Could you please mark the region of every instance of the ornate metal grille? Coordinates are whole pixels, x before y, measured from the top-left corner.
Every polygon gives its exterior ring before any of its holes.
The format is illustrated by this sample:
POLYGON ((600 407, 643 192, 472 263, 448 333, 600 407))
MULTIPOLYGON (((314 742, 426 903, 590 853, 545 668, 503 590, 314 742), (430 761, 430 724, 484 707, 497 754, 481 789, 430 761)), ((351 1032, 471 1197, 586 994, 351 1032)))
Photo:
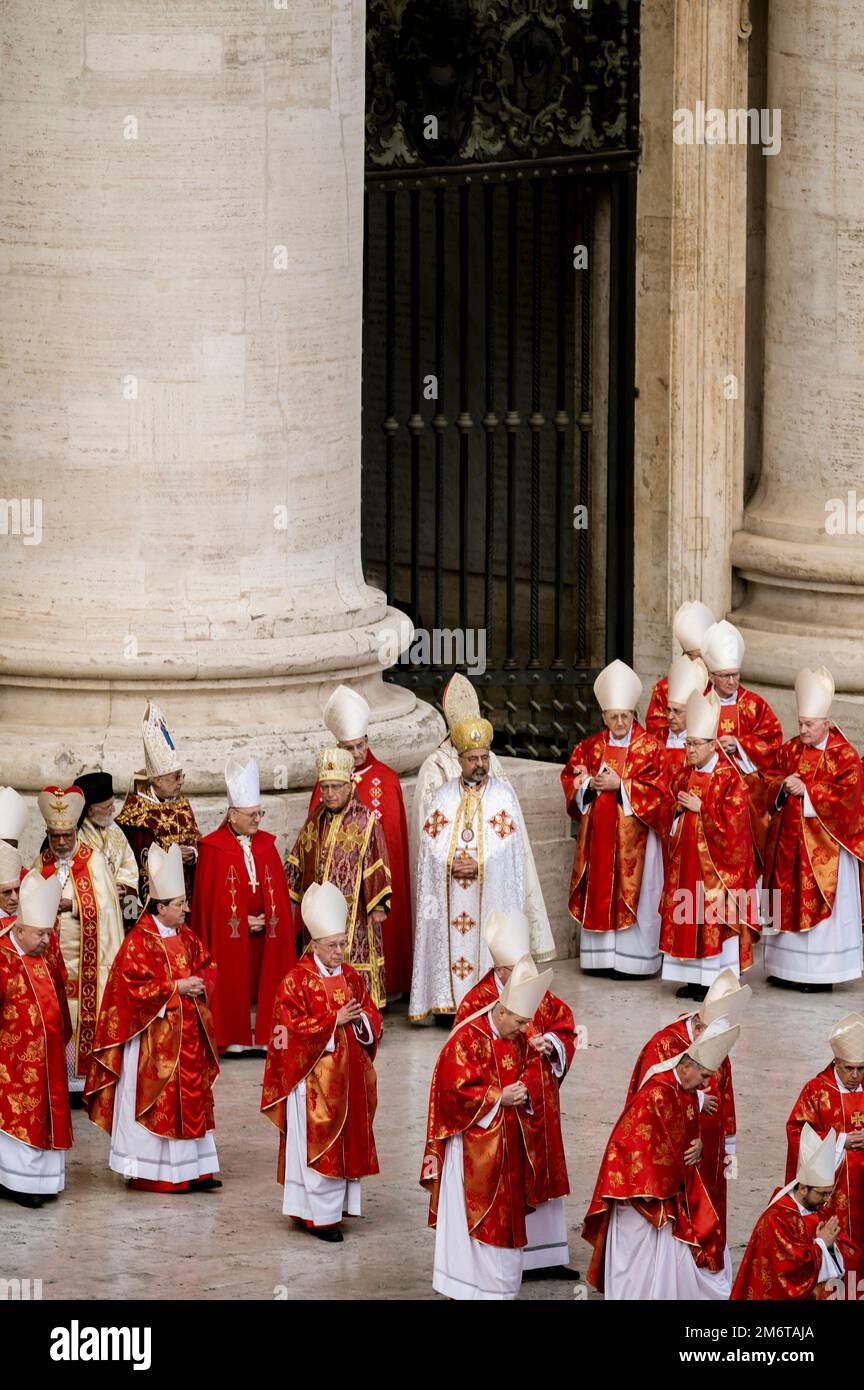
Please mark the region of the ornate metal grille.
POLYGON ((629 655, 632 643, 632 450, 633 184, 636 161, 638 6, 630 0, 595 0, 583 12, 543 0, 369 0, 367 39, 367 182, 364 256, 363 537, 365 572, 427 637, 387 676, 436 701, 454 665, 469 671, 498 730, 497 747, 516 755, 562 759, 595 719, 591 682, 604 660, 629 655), (460 646, 460 634, 485 634, 485 664, 460 646), (602 371, 603 453, 598 470, 597 371, 602 371), (591 493, 600 478, 603 498, 591 493))

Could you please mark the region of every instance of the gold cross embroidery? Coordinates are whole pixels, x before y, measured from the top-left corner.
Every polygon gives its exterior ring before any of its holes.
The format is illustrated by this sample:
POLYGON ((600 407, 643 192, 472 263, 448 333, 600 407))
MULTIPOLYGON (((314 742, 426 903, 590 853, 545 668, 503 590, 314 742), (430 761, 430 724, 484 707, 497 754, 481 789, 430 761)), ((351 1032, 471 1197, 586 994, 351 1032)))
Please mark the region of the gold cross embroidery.
POLYGON ((358 826, 351 824, 346 828, 339 830, 336 835, 336 844, 341 846, 345 852, 349 856, 362 846, 364 835, 358 826))

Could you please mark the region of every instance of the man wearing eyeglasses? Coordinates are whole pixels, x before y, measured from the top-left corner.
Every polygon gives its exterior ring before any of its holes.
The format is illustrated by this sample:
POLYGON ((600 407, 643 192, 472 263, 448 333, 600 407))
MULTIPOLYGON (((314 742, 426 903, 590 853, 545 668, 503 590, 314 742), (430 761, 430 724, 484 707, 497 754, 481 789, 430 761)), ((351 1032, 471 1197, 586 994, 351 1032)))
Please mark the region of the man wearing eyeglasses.
POLYGON ((192 906, 191 925, 210 952, 218 973, 212 1011, 220 1056, 267 1049, 276 990, 295 960, 294 938, 288 887, 274 836, 260 828, 264 813, 260 803, 260 777, 257 763, 252 758, 244 765, 230 759, 224 770, 229 802, 224 822, 199 842, 195 895, 192 906))

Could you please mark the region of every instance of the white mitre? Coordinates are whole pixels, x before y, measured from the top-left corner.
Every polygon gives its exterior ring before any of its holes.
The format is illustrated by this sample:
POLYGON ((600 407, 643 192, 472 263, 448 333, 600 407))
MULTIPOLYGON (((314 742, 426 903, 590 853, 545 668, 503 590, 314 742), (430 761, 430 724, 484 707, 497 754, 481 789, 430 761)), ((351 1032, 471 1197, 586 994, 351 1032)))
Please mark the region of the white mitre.
POLYGON ((517 1016, 526 1019, 532 1019, 551 983, 554 973, 551 969, 540 973, 531 955, 527 954, 516 962, 500 997, 501 1006, 517 1016))
POLYGON ((34 869, 29 872, 21 883, 17 919, 20 924, 41 929, 54 927, 62 894, 62 887, 59 876, 55 874, 48 878, 44 878, 39 870, 34 869))
POLYGON ((701 656, 710 672, 740 670, 746 648, 742 633, 725 619, 712 625, 704 635, 701 648, 701 656))
POLYGON ((819 719, 828 717, 835 693, 835 682, 831 673, 824 665, 814 669, 805 668, 798 673, 795 682, 795 693, 798 719, 819 719))
POLYGON ((0 840, 0 885, 19 885, 23 863, 22 857, 17 849, 3 840, 0 840))
POLYGON ((235 759, 229 759, 225 767, 224 775, 228 792, 229 808, 254 808, 260 806, 260 777, 258 764, 254 758, 250 758, 244 765, 235 759))
POLYGON ((667 702, 685 706, 691 693, 703 693, 708 682, 708 670, 701 658, 692 659, 682 654, 671 666, 668 673, 668 685, 667 702))
POLYGON ((707 696, 698 691, 692 691, 686 702, 686 734, 692 738, 711 740, 716 739, 722 705, 716 693, 713 689, 707 696))
POLYGON ((148 701, 142 723, 142 735, 145 757, 145 773, 152 778, 166 775, 182 769, 182 763, 166 723, 163 713, 153 701, 148 701))
POLYGON ((673 617, 673 634, 685 653, 694 650, 701 650, 702 640, 706 632, 716 621, 713 612, 701 601, 683 602, 673 617))
POLYGON ((864 1016, 858 1013, 852 1012, 842 1017, 830 1035, 829 1040, 835 1059, 852 1066, 864 1064, 864 1016))
POLYGON ((706 1026, 721 1018, 731 1025, 739 1019, 751 997, 752 991, 748 984, 742 984, 732 969, 726 968, 719 973, 712 982, 703 1001, 698 1009, 698 1016, 706 1026))
POLYGON ((28 816, 28 811, 25 801, 14 788, 8 786, 0 790, 0 840, 18 840, 25 826, 28 816))
POLYGON ((370 707, 363 696, 342 683, 334 690, 323 709, 323 722, 338 743, 348 742, 362 738, 367 734, 370 715, 370 707))
POLYGON ((642 683, 636 672, 624 662, 616 659, 604 668, 594 681, 593 690, 601 710, 634 710, 642 693, 642 683))
POLYGON ((343 934, 346 929, 348 910, 347 902, 341 891, 332 883, 326 881, 320 884, 312 883, 306 890, 301 901, 301 916, 313 941, 343 934))
POLYGON ((492 909, 487 915, 483 924, 483 934, 488 949, 496 966, 512 969, 520 959, 530 954, 530 926, 527 916, 521 911, 517 909, 508 910, 492 909))
POLYGON ((186 896, 186 890, 182 854, 180 844, 172 844, 166 852, 158 844, 152 843, 147 858, 147 873, 150 898, 160 901, 169 901, 186 896))

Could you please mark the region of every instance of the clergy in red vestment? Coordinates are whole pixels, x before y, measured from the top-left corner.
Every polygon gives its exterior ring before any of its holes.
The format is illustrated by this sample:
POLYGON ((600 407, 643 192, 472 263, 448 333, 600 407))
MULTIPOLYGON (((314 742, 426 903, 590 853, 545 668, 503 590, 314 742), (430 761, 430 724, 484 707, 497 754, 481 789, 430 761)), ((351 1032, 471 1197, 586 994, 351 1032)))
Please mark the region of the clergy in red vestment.
MULTIPOLYGON (((841 1229, 851 1238, 860 1254, 864 1249, 864 1017, 857 1013, 849 1013, 841 1018, 829 1037, 834 1060, 805 1085, 794 1106, 787 1123, 788 1152, 786 1177, 788 1183, 795 1174, 802 1128, 808 1123, 821 1138, 833 1129, 839 1136, 839 1163, 833 1195, 827 1212, 838 1217, 841 1229)), ((858 1276, 864 1279, 864 1265, 858 1269, 858 1276)))
POLYGON ((864 772, 860 756, 829 718, 835 682, 825 666, 799 672, 795 684, 799 731, 780 751, 776 776, 767 784, 771 818, 765 857, 764 886, 771 911, 772 933, 765 937, 765 970, 771 984, 807 992, 830 991, 832 985, 862 977, 862 874, 864 870, 864 772))
POLYGON ((185 780, 181 760, 161 711, 152 701, 148 701, 142 725, 145 760, 145 769, 135 774, 129 791, 115 822, 123 831, 133 851, 139 870, 139 900, 146 903, 148 897, 147 862, 150 847, 154 842, 166 851, 172 843, 179 843, 184 864, 187 900, 192 899, 199 832, 193 810, 188 799, 180 793, 185 780))
POLYGON ((616 1123, 604 1154, 593 1197, 583 1227, 583 1236, 594 1250, 587 1278, 610 1300, 727 1300, 731 1286, 731 1262, 717 1215, 699 1170, 703 1151, 696 1091, 706 1086, 733 1046, 741 1030, 721 1018, 710 1024, 696 1040, 667 1061, 654 1064, 616 1123))
POLYGON ((667 774, 661 745, 636 722, 636 704, 643 688, 637 673, 618 659, 602 670, 593 687, 606 729, 579 742, 561 774, 568 814, 580 820, 569 893, 569 913, 580 925, 580 963, 583 969, 609 971, 614 978, 652 976, 660 968, 659 931, 659 903, 663 878, 663 842, 670 821, 667 774))
POLYGON ((759 928, 757 874, 748 812, 749 792, 745 779, 716 742, 719 702, 713 690, 708 696, 693 691, 687 701, 687 766, 671 777, 670 792, 675 811, 660 909, 661 915, 660 946, 664 953, 662 979, 684 982, 677 992, 677 996, 703 1000, 707 987, 722 969, 732 969, 736 974, 752 966, 752 941, 759 928))
POLYGON ((222 824, 199 842, 195 894, 191 911, 191 924, 217 968, 216 987, 211 1003, 219 1053, 233 1054, 269 1046, 274 999, 280 983, 296 959, 291 904, 284 870, 277 850, 275 836, 261 829, 260 776, 257 762, 251 758, 244 764, 229 759, 225 772, 229 805, 222 824))
POLYGON ((531 956, 518 960, 500 996, 455 1026, 440 1054, 432 1077, 421 1185, 430 1192, 429 1225, 436 1228, 433 1289, 455 1300, 515 1300, 522 1282, 524 1250, 527 1244, 526 1217, 532 1206, 533 1139, 529 1113, 532 1107, 527 1072, 535 1054, 525 1038, 554 974, 552 970, 539 974, 531 956))
POLYGON ((741 631, 724 620, 710 627, 703 637, 702 656, 721 704, 718 738, 721 746, 746 778, 750 791, 750 821, 758 867, 762 866, 769 818, 767 780, 775 773, 779 751, 783 741, 780 721, 765 699, 740 684, 740 670, 745 652, 745 643, 741 631))
MULTIPOLYGON (((46 879, 33 870, 21 883, 17 916, 0 922, 0 1160, 0 1195, 25 1207, 38 1208, 63 1190, 65 1183, 65 1154, 73 1141, 67 1084, 65 1048, 72 1031, 67 1003, 61 957, 51 949, 61 889, 57 877, 46 879)), ((8 876, 9 864, 0 856, 0 876, 8 876)), ((0 848, 9 856, 18 853, 4 843, 0 848)))
POLYGON ((331 747, 319 753, 316 763, 321 800, 302 827, 292 851, 286 856, 285 866, 291 900, 298 904, 311 883, 329 881, 341 890, 348 905, 347 934, 347 962, 362 975, 374 1004, 381 1009, 386 1003, 385 961, 382 930, 392 894, 388 853, 383 831, 373 812, 358 797, 353 784, 354 757, 344 749, 331 747))
POLYGON ((18 912, 20 889, 21 882, 24 876, 22 859, 18 850, 4 840, 0 840, 0 930, 9 926, 18 912))
MULTIPOLYGON (((726 1241, 727 1178, 736 1148, 736 1119, 731 1062, 728 1055, 703 1088, 696 1091, 699 1107, 700 1136, 703 1144, 700 1172, 718 1217, 724 1245, 726 1241)), ((654 1034, 643 1048, 635 1064, 628 1091, 628 1101, 633 1098, 653 1066, 681 1053, 700 1037, 711 1023, 723 1019, 729 1025, 737 1023, 751 995, 750 986, 741 984, 734 972, 726 970, 716 977, 698 1011, 678 1018, 654 1034)))
POLYGON ((151 894, 144 913, 126 937, 112 967, 103 998, 84 1096, 91 1120, 111 1136, 109 1168, 123 1175, 133 1189, 175 1194, 209 1191, 223 1185, 215 1176, 219 1166, 214 1139, 213 1085, 219 1070, 208 997, 212 995, 214 969, 197 935, 183 924, 188 909, 183 862, 178 844, 165 853, 154 843, 148 856, 151 894))
MULTIPOLYGON (((680 606, 673 619, 673 636, 682 648, 683 656, 692 660, 698 660, 701 656, 701 644, 705 633, 715 622, 714 613, 700 601, 687 601, 680 606)), ((649 702, 645 723, 646 729, 661 742, 665 742, 667 731, 667 712, 669 696, 669 677, 662 677, 655 686, 649 702)), ((700 693, 705 693, 709 685, 706 671, 705 683, 700 687, 700 693)), ((677 668, 682 658, 678 658, 674 664, 677 668)), ((685 703, 689 689, 684 696, 685 703)))
MULTIPOLYGON (((372 811, 383 831, 388 855, 392 889, 389 912, 381 924, 388 996, 398 996, 410 992, 412 973, 412 906, 408 828, 399 775, 371 752, 368 739, 369 705, 359 693, 344 685, 339 685, 323 709, 323 720, 339 747, 351 753, 354 761, 354 787, 357 798, 372 811)), ((320 802, 319 785, 316 780, 308 810, 310 816, 320 802)))
MULTIPOLYGON (((532 1144, 529 1202, 535 1209, 526 1216, 527 1244, 523 1252, 523 1270, 559 1271, 561 1276, 574 1277, 568 1269, 569 1249, 564 1200, 570 1190, 561 1127, 559 1089, 572 1061, 576 1045, 576 1027, 571 1009, 560 999, 547 990, 525 1034, 528 1042, 527 1062, 523 1076, 531 1102, 528 1120, 532 1144)), ((494 966, 460 1002, 455 1019, 456 1027, 477 1012, 497 1002, 518 960, 530 954, 530 923, 523 911, 493 909, 484 920, 483 932, 494 966)))
POLYGON ((686 766, 686 705, 691 692, 704 693, 707 682, 707 670, 701 660, 684 655, 673 663, 668 676, 666 715, 667 725, 663 733, 656 736, 662 745, 668 778, 686 766))
POLYGON ((784 1301, 827 1300, 845 1296, 844 1278, 849 1260, 856 1261, 859 1253, 848 1239, 837 1216, 829 1211, 835 1178, 836 1136, 832 1129, 822 1138, 805 1122, 800 1133, 800 1147, 793 1179, 777 1192, 756 1223, 746 1249, 731 1294, 732 1301, 784 1301))
POLYGON ((311 939, 310 948, 284 978, 277 997, 264 1077, 261 1109, 281 1131, 277 1180, 284 1185, 283 1210, 296 1224, 326 1242, 342 1242, 342 1215, 361 1216, 361 1179, 379 1173, 373 1128, 377 1102, 377 1080, 373 1063, 382 1026, 381 1014, 370 998, 363 976, 343 961, 347 942, 347 902, 337 887, 327 882, 308 886, 301 903, 301 914, 311 939))

